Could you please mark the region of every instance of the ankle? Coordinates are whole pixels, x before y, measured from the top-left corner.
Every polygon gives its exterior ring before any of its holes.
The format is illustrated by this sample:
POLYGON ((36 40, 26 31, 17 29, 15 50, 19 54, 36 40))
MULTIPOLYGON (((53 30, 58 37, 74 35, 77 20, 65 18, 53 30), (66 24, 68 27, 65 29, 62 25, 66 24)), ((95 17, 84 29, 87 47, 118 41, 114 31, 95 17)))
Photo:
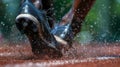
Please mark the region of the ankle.
POLYGON ((62 19, 60 23, 60 25, 64 25, 68 23, 71 23, 72 20, 74 15, 74 11, 71 9, 66 15, 62 17, 62 19))
POLYGON ((41 9, 43 8, 42 1, 43 0, 35 0, 34 4, 36 8, 41 9))

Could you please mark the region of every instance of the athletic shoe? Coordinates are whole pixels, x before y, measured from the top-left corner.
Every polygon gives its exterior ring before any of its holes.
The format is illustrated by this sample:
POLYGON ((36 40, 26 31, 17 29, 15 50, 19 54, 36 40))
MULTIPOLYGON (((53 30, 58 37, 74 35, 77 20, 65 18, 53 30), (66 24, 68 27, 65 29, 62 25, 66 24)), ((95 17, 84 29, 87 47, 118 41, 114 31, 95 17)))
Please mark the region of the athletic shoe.
POLYGON ((69 45, 70 48, 74 37, 72 32, 71 25, 72 24, 68 23, 64 25, 58 25, 60 24, 55 25, 54 29, 50 32, 53 33, 55 37, 58 42, 65 45, 69 45))
POLYGON ((35 7, 32 3, 31 0, 24 0, 24 1, 21 6, 18 16, 16 18, 16 25, 19 30, 27 36, 31 44, 32 50, 35 55, 47 54, 48 56, 55 57, 61 57, 62 55, 62 54, 59 48, 59 42, 58 44, 54 37, 51 33, 50 30, 51 32, 51 28, 49 27, 48 20, 45 18, 47 18, 45 12, 41 10, 39 10, 36 8, 35 7))

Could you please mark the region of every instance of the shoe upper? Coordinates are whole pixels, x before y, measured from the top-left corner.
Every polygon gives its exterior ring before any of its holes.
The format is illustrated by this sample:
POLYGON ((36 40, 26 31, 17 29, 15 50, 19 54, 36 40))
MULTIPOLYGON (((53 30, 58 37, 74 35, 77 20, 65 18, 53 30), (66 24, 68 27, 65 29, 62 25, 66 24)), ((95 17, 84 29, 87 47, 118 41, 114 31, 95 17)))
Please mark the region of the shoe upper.
POLYGON ((19 14, 17 15, 22 14, 29 14, 35 17, 44 28, 42 29, 46 29, 42 32, 46 32, 48 34, 51 30, 50 26, 49 26, 48 22, 45 11, 39 9, 39 10, 32 4, 31 0, 25 0, 22 4, 20 10, 19 9, 19 14))
MULTIPOLYGON (((27 0, 25 0, 21 5, 20 9, 18 13, 19 14, 30 14, 36 17, 37 19, 38 17, 38 15, 41 14, 39 10, 36 9, 34 5, 33 5, 31 1, 27 0)), ((42 12, 42 11, 41 10, 41 12, 42 12)))
MULTIPOLYGON (((44 41, 48 42, 53 45, 56 46, 58 45, 57 42, 54 37, 52 33, 51 35, 51 31, 50 33, 51 29, 49 25, 47 17, 45 11, 39 9, 39 10, 35 7, 31 1, 32 0, 25 0, 21 5, 18 15, 23 14, 29 14, 33 16, 39 21, 40 25, 40 26, 42 29, 41 28, 41 33, 39 33, 43 35, 39 37, 43 38, 41 39, 44 39, 44 41)), ((20 19, 19 17, 18 19, 20 19)), ((17 22, 17 19, 16 20, 17 22)))
POLYGON ((54 29, 50 32, 57 36, 66 41, 67 41, 68 44, 71 44, 74 37, 72 31, 70 24, 68 23, 69 24, 61 25, 55 25, 54 29))

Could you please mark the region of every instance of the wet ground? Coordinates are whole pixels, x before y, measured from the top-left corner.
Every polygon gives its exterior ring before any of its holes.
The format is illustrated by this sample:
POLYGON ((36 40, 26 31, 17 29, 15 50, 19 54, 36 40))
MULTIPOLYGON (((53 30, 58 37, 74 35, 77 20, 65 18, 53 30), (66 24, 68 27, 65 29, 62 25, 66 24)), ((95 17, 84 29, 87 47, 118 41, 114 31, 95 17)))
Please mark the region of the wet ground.
POLYGON ((29 44, 16 45, 12 45, 10 44, 6 46, 7 45, 0 45, 0 67, 120 67, 120 43, 113 43, 109 44, 99 43, 100 44, 96 43, 93 43, 85 45, 84 46, 76 43, 72 44, 74 45, 73 48, 72 48, 66 52, 65 52, 63 57, 62 58, 54 59, 39 57, 34 56, 31 51, 31 48, 29 44))

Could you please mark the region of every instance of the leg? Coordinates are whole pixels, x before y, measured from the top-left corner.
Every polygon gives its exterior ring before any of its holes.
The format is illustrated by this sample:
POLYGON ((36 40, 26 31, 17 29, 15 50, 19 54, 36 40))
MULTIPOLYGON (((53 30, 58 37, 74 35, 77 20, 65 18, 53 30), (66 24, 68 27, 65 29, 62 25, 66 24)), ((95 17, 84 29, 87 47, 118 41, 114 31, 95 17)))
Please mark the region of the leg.
POLYGON ((81 25, 87 14, 91 8, 95 0, 74 0, 74 1, 73 5, 71 9, 62 19, 61 25, 63 25, 67 23, 72 21, 71 26, 72 24, 72 30, 74 35, 76 35, 79 31, 80 33, 81 25))
POLYGON ((74 16, 72 22, 72 29, 74 33, 74 35, 75 35, 80 32, 81 26, 82 23, 90 10, 92 6, 95 1, 96 0, 75 0, 74 4, 75 2, 73 10, 74 12, 74 16), (77 2, 78 1, 80 2, 77 2))
POLYGON ((70 43, 70 47, 71 46, 73 38, 74 38, 74 35, 75 37, 77 33, 80 32, 81 26, 81 24, 89 11, 91 7, 95 0, 74 0, 73 6, 72 7, 68 13, 63 17, 61 22, 59 26, 56 26, 56 28, 52 30, 52 32, 55 36, 56 35, 67 42, 69 45, 70 43))

